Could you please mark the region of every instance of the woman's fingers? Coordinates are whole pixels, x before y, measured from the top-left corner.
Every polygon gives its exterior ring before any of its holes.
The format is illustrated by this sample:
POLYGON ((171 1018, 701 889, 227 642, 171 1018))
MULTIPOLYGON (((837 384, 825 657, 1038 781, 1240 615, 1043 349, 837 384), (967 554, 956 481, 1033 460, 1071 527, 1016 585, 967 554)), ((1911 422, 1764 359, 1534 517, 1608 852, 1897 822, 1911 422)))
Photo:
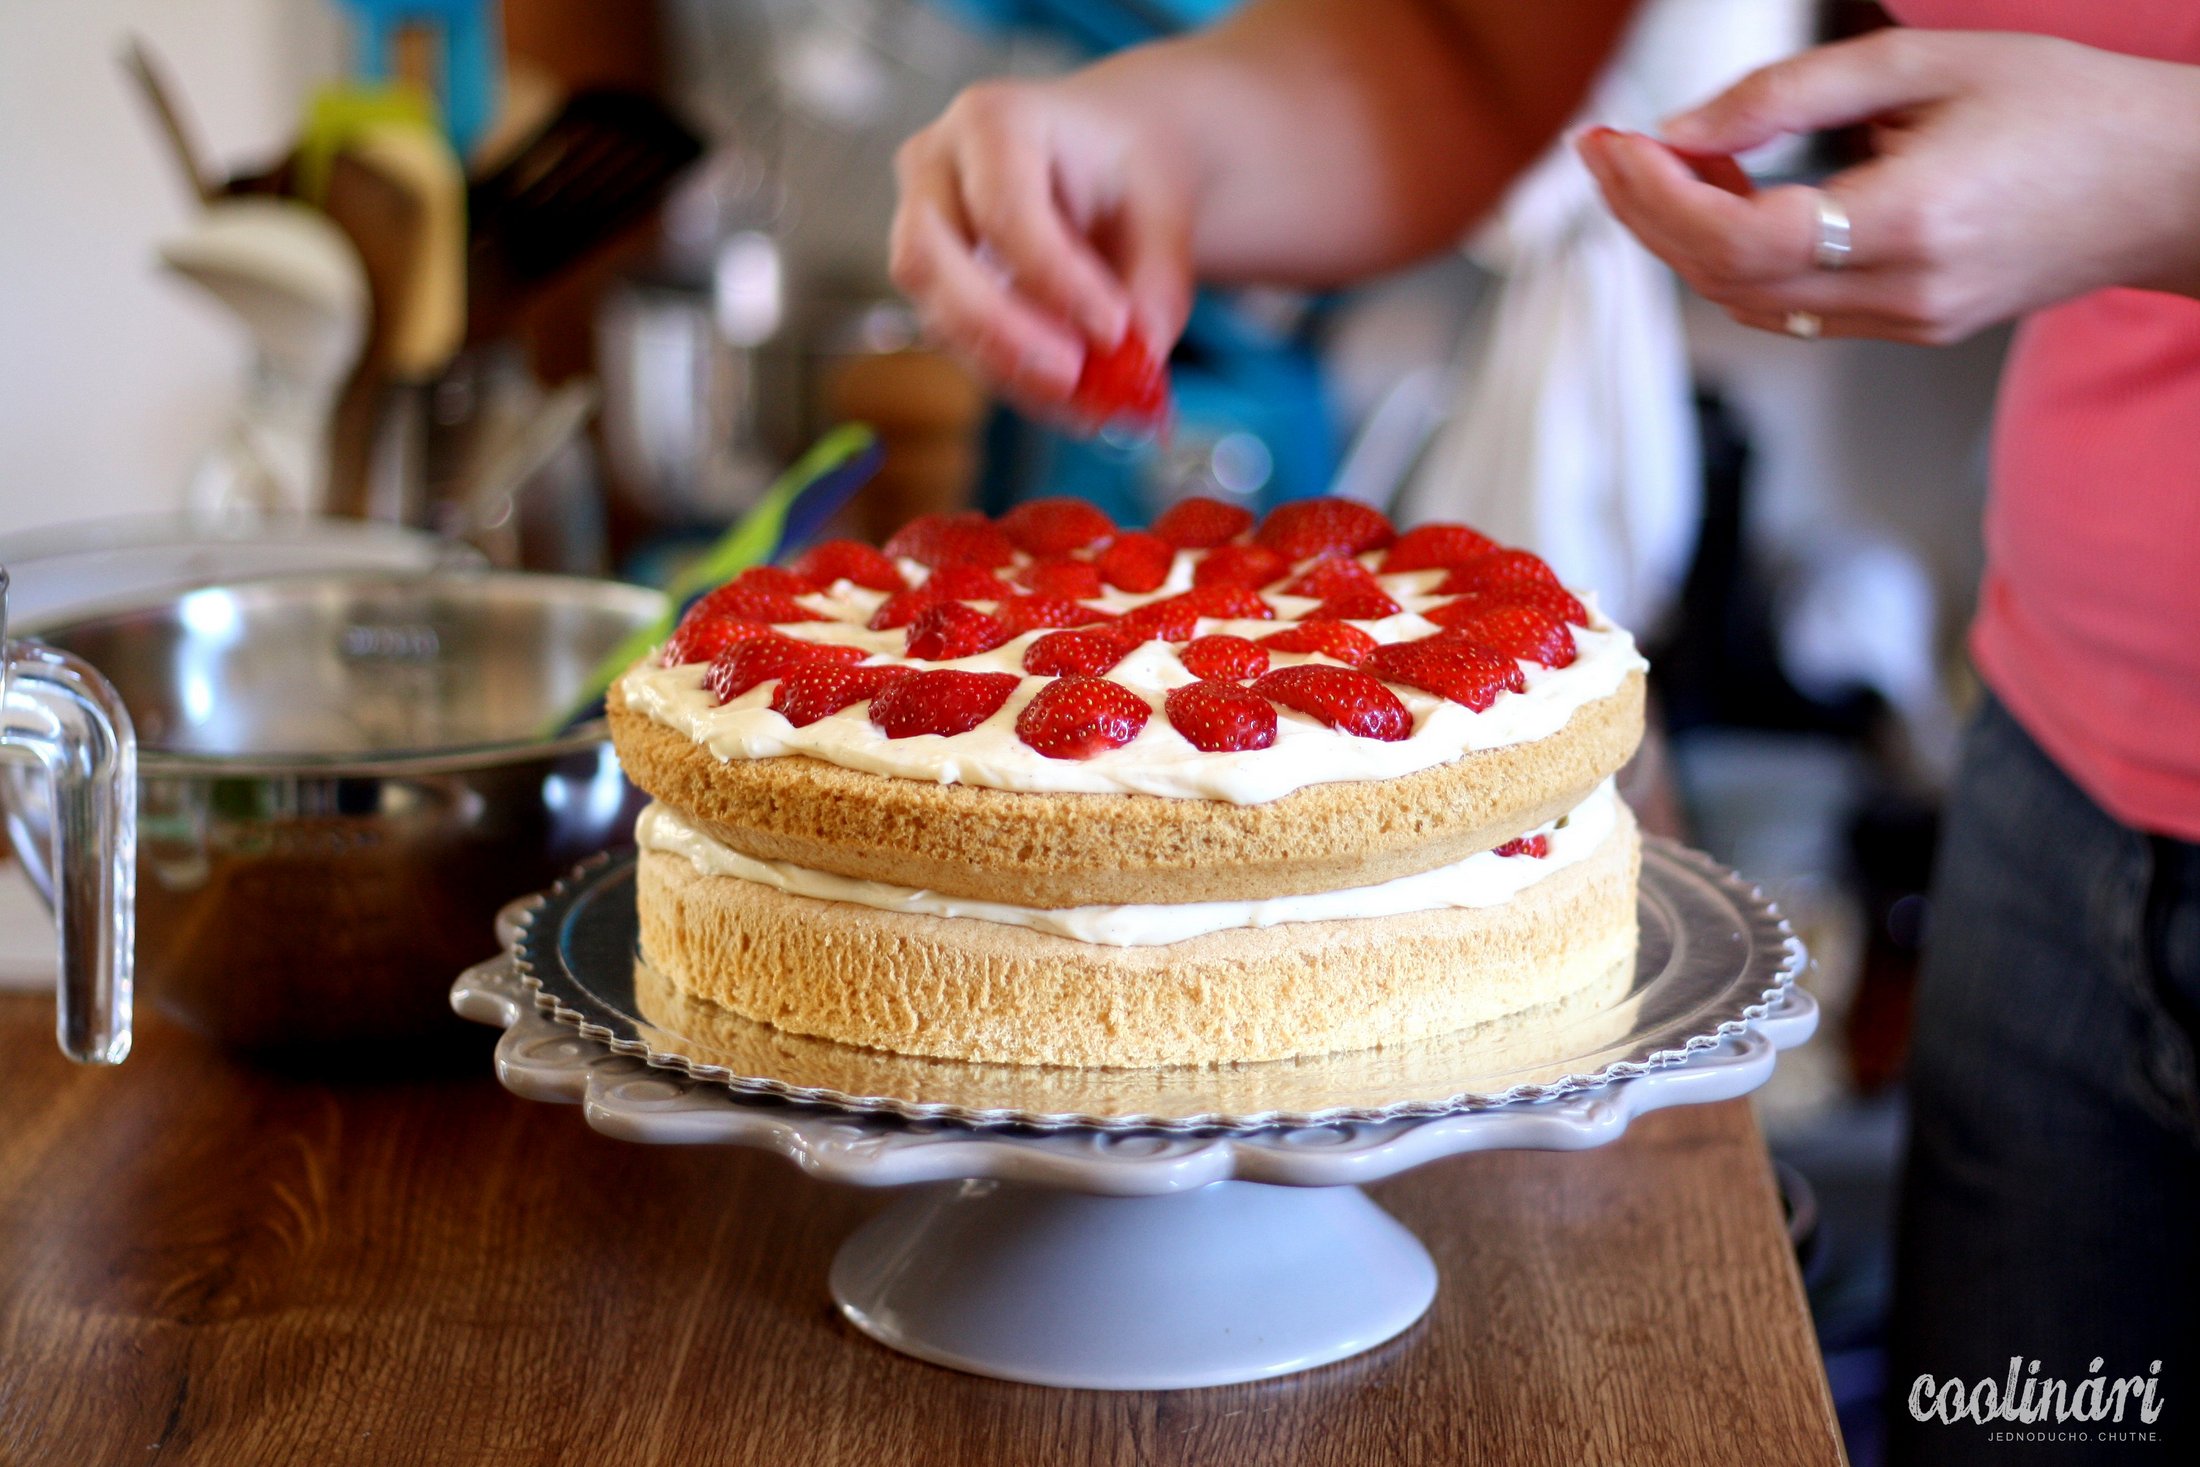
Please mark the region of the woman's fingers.
POLYGON ((892 232, 892 273, 896 282, 917 304, 930 332, 989 378, 1021 394, 1041 400, 1065 400, 1074 387, 1084 356, 1083 340, 1059 320, 1019 297, 1000 274, 979 259, 967 225, 959 216, 956 191, 909 169, 904 176, 904 198, 892 232))
POLYGON ((1948 91, 1944 49, 1937 38, 1892 28, 1857 39, 1814 48, 1755 71, 1710 101, 1667 120, 1659 130, 1668 142, 1693 152, 1742 153, 1781 137, 1851 124, 1934 100, 1948 91))
POLYGON ((978 239, 1010 274, 1017 292, 1077 327, 1090 340, 1110 347, 1120 340, 1130 321, 1130 304, 1123 287, 1086 238, 1065 219, 1047 156, 1027 133, 1004 124, 980 144, 957 149, 963 205, 978 239))
POLYGON ((1193 292, 1192 220, 1184 199, 1174 189, 1135 187, 1128 192, 1115 225, 1118 264, 1130 298, 1133 315, 1150 349, 1165 357, 1183 331, 1190 312, 1193 292))
POLYGON ((1684 162, 1657 141, 1638 135, 1584 136, 1579 148, 1615 213, 1644 243, 1694 284, 1783 278, 1811 262, 1817 239, 1816 190, 1790 187, 1769 190, 1745 199, 1698 180, 1684 162))

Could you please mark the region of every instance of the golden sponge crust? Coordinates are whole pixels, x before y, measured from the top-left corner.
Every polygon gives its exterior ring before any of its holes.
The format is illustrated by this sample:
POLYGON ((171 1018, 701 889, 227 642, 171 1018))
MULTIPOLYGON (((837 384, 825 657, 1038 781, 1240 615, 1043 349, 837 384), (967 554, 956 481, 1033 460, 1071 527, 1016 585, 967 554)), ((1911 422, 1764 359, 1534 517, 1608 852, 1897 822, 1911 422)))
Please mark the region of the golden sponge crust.
POLYGON ((1258 806, 1134 794, 1028 793, 879 776, 802 756, 722 761, 683 733, 626 707, 616 688, 609 702, 612 733, 627 778, 725 845, 750 857, 954 895, 1040 907, 1249 899, 1364 886, 1454 863, 1565 813, 1626 762, 1642 735, 1644 682, 1638 671, 1611 695, 1580 708, 1563 728, 1543 739, 1484 751, 1399 779, 1313 785, 1258 806))
POLYGON ((1195 1065, 1329 1053, 1438 1035, 1553 1002, 1597 983, 1623 990, 1633 961, 1639 839, 1623 810, 1619 824, 1591 855, 1549 875, 1500 906, 1223 931, 1159 947, 1109 948, 997 923, 882 910, 791 895, 733 877, 703 874, 679 855, 644 851, 636 891, 644 955, 681 992, 786 1031, 909 1054, 1002 1063, 1095 1066, 1195 1065))

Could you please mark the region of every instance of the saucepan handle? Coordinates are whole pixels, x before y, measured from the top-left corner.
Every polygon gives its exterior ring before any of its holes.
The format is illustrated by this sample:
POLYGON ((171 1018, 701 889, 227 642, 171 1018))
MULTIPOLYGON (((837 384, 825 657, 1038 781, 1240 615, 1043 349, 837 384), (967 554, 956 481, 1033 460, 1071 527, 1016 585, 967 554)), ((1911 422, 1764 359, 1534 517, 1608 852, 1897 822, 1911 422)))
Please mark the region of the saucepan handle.
POLYGON ((115 1064, 131 1047, 137 795, 134 736, 129 716, 112 687, 95 669, 70 654, 33 642, 0 640, 0 753, 11 763, 36 767, 6 769, 4 807, 10 843, 55 913, 59 934, 58 1039, 66 1055, 83 1064, 115 1064))

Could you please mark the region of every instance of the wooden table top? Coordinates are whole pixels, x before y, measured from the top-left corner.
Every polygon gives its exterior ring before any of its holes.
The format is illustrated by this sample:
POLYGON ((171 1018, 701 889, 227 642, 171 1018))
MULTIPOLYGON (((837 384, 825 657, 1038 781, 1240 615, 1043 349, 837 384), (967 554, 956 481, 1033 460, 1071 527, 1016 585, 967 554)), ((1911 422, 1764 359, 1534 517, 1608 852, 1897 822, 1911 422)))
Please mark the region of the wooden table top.
POLYGON ((895 1355, 841 1323, 824 1289, 832 1250, 886 1196, 810 1182, 762 1152, 629 1145, 590 1133, 574 1110, 511 1097, 488 1074, 493 1035, 482 1031, 479 1071, 456 1078, 329 1085, 251 1071, 155 1019, 119 1071, 74 1070, 55 1051, 47 1002, 9 995, 0 1008, 0 1463, 792 1463, 796 1464, 1181 1463, 1825 1464, 1842 1460, 1829 1398, 1760 1138, 1741 1102, 1654 1113, 1614 1145, 1582 1154, 1497 1153, 1449 1158, 1371 1190, 1431 1247, 1443 1279, 1433 1311, 1405 1335, 1360 1358, 1264 1384, 1168 1393, 1070 1392, 972 1378, 895 1355))

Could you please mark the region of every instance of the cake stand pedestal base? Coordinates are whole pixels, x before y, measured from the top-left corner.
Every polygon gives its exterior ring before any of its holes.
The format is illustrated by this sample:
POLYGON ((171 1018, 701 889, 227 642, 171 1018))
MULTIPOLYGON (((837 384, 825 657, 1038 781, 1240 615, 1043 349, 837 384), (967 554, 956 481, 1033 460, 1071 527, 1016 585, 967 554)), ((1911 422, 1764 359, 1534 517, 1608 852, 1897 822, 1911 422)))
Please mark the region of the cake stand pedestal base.
POLYGON ((874 1217, 842 1246, 831 1269, 830 1288, 842 1312, 856 1327, 892 1349, 959 1370, 1034 1384, 1101 1389, 1165 1389, 1210 1386, 1279 1376, 1360 1353, 1404 1331, 1428 1309, 1437 1287, 1436 1266, 1417 1239, 1355 1186, 1295 1187, 1228 1181, 1155 1197, 1111 1197, 989 1180, 929 1186, 874 1217))

